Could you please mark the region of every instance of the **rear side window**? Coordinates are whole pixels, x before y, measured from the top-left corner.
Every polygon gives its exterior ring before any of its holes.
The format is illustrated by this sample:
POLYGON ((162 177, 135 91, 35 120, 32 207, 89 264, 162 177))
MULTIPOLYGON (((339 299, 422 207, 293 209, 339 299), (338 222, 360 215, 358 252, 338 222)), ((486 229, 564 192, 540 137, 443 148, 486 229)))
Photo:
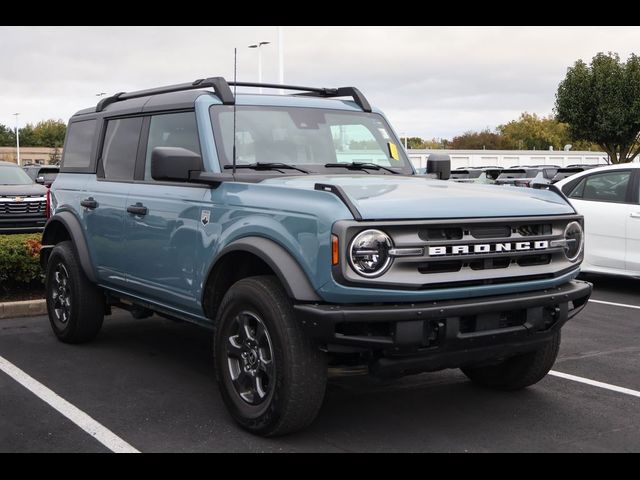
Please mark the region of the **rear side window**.
POLYGON ((67 169, 89 169, 91 162, 91 156, 92 146, 96 125, 96 120, 86 120, 88 121, 74 122, 69 124, 66 141, 63 153, 62 166, 67 169))
POLYGON ((103 178, 110 180, 133 180, 134 171, 142 123, 142 117, 128 118, 108 120, 102 151, 102 166, 103 178))

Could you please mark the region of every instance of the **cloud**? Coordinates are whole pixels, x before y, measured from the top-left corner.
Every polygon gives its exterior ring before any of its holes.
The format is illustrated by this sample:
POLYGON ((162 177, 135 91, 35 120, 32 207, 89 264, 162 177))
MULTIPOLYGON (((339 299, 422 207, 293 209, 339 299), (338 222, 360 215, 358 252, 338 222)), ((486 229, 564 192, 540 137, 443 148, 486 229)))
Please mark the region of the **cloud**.
MULTIPOLYGON (((387 113, 397 131, 424 137, 451 137, 467 130, 491 127, 515 118, 524 110, 546 115, 552 112, 555 91, 567 68, 580 58, 588 60, 599 51, 617 51, 624 59, 640 41, 640 29, 632 27, 285 27, 285 83, 326 86, 356 85, 372 102, 387 113)), ((12 113, 20 111, 20 123, 50 118, 68 119, 75 111, 95 103, 99 92, 111 93, 186 81, 207 76, 233 77, 233 48, 238 47, 238 77, 242 80, 257 80, 257 51, 246 47, 258 41, 274 42, 262 48, 264 81, 277 82, 277 27, 0 27, 0 63, 3 67, 0 76, 0 122, 13 125, 12 113)))

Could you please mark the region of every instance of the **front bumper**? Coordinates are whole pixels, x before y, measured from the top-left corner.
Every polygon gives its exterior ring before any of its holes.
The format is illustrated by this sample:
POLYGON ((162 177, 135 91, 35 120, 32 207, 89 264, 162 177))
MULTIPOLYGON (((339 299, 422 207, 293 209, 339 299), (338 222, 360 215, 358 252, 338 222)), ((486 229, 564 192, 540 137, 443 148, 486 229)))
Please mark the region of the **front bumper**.
POLYGON ((371 367, 380 373, 401 374, 413 371, 431 371, 462 366, 533 350, 546 341, 586 304, 592 290, 591 283, 575 280, 557 287, 537 291, 514 294, 423 303, 346 306, 319 304, 300 304, 294 306, 297 317, 309 335, 319 343, 337 351, 377 351, 376 360, 371 367))
POLYGON ((45 225, 47 220, 46 216, 44 214, 16 215, 6 215, 0 214, 0 234, 9 233, 30 233, 43 231, 45 225))

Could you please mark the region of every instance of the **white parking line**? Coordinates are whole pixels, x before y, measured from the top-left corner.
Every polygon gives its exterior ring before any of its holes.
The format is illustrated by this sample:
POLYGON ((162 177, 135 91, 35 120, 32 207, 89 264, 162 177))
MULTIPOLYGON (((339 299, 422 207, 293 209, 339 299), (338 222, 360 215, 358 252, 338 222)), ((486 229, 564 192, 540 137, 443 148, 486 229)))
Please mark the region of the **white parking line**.
POLYGON ((82 411, 33 378, 0 355, 0 371, 2 371, 12 378, 74 423, 114 453, 140 453, 138 450, 116 435, 107 428, 82 411))
POLYGON ((633 396, 640 398, 640 391, 638 391, 601 382, 592 380, 585 378, 556 371, 551 370, 549 374, 557 377, 601 388, 633 396))
POLYGON ((589 303, 596 303, 608 305, 616 306, 634 309, 639 309, 640 311, 640 306, 631 305, 618 303, 603 301, 599 300, 589 299, 589 303))

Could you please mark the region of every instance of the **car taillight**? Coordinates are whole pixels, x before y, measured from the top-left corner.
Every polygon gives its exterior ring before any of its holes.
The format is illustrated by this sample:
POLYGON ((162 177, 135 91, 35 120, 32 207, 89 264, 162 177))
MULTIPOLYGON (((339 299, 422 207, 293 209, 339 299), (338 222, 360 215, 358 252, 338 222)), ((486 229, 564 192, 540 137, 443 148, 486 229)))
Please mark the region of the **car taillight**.
POLYGON ((50 192, 50 188, 47 188, 46 198, 46 202, 45 215, 47 219, 50 218, 51 207, 50 192))

